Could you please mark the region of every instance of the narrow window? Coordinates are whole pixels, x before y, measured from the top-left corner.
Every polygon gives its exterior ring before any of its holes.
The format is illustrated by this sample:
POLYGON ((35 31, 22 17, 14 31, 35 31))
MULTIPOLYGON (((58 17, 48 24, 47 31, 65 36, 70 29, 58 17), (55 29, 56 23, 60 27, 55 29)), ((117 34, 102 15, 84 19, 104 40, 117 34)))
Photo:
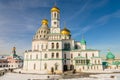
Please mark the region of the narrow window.
POLYGON ((36 64, 34 64, 34 71, 36 68, 36 64))
POLYGON ((59 58, 59 53, 56 53, 56 58, 59 58))
POLYGON ((52 43, 52 50, 54 47, 54 43, 52 43))
POLYGON ((44 69, 47 69, 47 64, 45 62, 44 67, 44 69))
POLYGON ((73 58, 73 54, 71 54, 71 58, 73 58))
POLYGON ((47 58, 47 54, 46 53, 44 57, 47 58))
POLYGON ((86 54, 86 59, 88 56, 86 52, 86 54))
POLYGON ((38 54, 36 54, 36 59, 38 59, 38 54))
POLYGON ((94 57, 94 53, 92 53, 92 57, 94 57))
POLYGON ((66 54, 64 54, 64 58, 66 59, 66 54))
POLYGON ((55 63, 55 70, 58 70, 58 65, 59 64, 55 63))
POLYGON ((58 50, 59 46, 59 43, 56 43, 56 47, 58 50))
POLYGON ((54 58, 54 53, 52 53, 51 57, 54 58))
POLYGON ((54 13, 54 17, 56 18, 56 13, 54 13))

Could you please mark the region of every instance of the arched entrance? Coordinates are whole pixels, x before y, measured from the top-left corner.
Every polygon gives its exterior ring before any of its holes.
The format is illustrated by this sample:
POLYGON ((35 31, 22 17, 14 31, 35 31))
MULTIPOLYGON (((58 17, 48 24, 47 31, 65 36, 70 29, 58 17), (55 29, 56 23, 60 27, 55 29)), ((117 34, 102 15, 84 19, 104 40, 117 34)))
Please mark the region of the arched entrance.
POLYGON ((68 70, 68 66, 66 65, 64 65, 63 68, 64 71, 67 71, 68 70))
POLYGON ((51 71, 52 75, 54 72, 54 68, 52 66, 51 71))
POLYGON ((74 70, 74 65, 70 65, 70 70, 74 70))

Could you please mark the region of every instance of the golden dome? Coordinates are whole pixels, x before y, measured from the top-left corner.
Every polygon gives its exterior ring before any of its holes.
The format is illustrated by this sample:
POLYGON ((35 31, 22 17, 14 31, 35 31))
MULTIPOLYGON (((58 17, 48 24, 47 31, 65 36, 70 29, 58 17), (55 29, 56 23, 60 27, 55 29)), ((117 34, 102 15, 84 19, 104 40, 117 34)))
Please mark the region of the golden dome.
POLYGON ((48 20, 47 19, 43 19, 41 23, 47 25, 48 25, 48 20))
POLYGON ((70 31, 66 28, 65 28, 61 30, 61 34, 64 35, 70 35, 70 31))
POLYGON ((60 12, 59 7, 58 9, 55 5, 51 10, 51 12, 60 12))
POLYGON ((16 47, 13 47, 13 51, 17 50, 16 49, 16 47))

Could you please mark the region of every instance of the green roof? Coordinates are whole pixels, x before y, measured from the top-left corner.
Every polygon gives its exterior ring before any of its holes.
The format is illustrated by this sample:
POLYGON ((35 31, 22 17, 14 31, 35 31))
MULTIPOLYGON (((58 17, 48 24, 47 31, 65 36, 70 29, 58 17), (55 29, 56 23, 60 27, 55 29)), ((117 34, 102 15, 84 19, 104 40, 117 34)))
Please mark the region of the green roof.
POLYGON ((79 42, 81 42, 81 44, 85 45, 86 43, 87 42, 83 39, 79 42))
POLYGON ((112 52, 108 52, 106 56, 107 59, 115 59, 115 57, 113 53, 112 52))

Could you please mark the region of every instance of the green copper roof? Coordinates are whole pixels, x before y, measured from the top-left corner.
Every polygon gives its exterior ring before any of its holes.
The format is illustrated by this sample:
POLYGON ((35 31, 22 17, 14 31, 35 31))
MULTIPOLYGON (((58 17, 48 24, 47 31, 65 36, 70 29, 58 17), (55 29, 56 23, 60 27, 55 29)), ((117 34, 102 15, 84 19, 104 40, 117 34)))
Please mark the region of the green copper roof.
POLYGON ((81 44, 85 45, 86 43, 87 42, 83 39, 79 42, 81 42, 81 44))
POLYGON ((114 59, 115 58, 114 54, 111 53, 113 52, 108 52, 106 56, 107 59, 114 59))

